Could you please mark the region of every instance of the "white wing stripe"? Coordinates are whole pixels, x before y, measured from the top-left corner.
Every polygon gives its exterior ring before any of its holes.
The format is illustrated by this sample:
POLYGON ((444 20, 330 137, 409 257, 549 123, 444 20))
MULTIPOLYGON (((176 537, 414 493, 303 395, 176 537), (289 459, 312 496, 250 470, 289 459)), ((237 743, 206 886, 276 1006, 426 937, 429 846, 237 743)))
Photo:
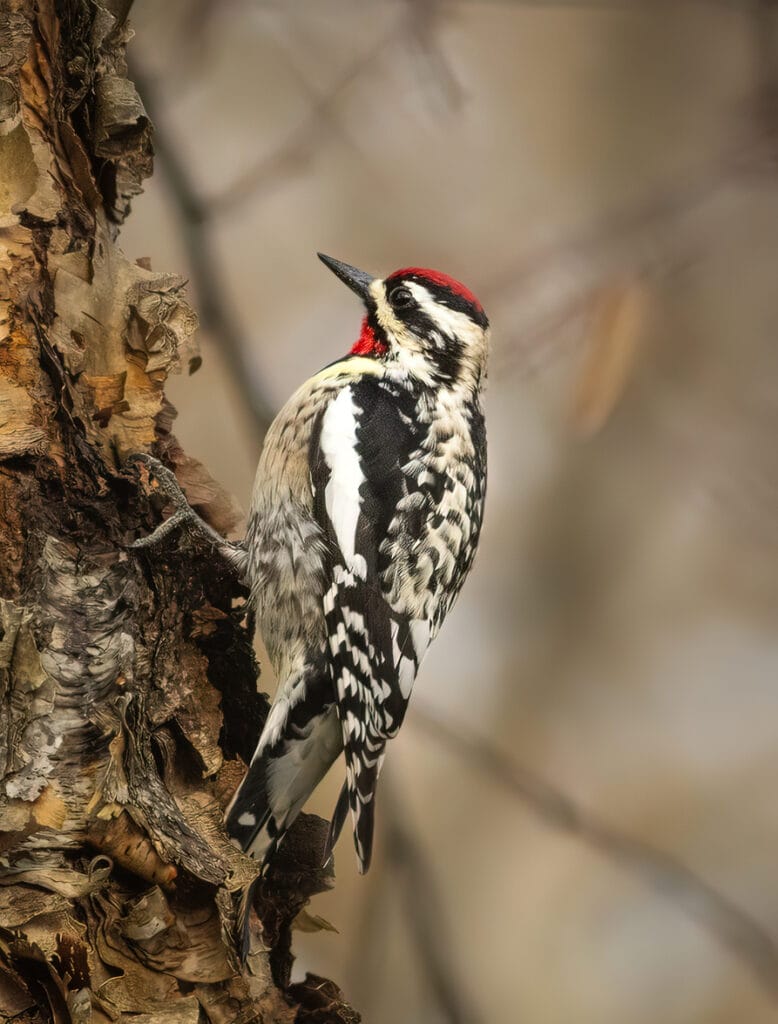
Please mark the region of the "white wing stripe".
POLYGON ((326 411, 322 423, 320 447, 330 470, 330 477, 325 488, 325 506, 347 566, 364 579, 366 567, 364 557, 355 555, 356 530, 361 506, 359 489, 364 480, 356 448, 357 411, 350 388, 344 388, 326 411))

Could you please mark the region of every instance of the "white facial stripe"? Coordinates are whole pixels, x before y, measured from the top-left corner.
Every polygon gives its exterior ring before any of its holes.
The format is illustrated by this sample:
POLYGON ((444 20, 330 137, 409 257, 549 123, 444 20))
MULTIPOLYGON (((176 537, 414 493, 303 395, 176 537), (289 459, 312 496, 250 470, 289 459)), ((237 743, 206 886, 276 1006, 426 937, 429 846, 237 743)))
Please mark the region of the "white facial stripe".
POLYGON ((439 329, 443 333, 449 336, 458 338, 465 346, 474 345, 482 341, 484 332, 465 312, 452 309, 436 301, 433 296, 426 287, 416 282, 410 282, 406 284, 422 310, 439 329))
POLYGON ((398 338, 406 331, 403 323, 397 318, 387 300, 384 289, 384 282, 376 278, 370 285, 369 290, 376 304, 376 316, 380 325, 389 336, 398 338))

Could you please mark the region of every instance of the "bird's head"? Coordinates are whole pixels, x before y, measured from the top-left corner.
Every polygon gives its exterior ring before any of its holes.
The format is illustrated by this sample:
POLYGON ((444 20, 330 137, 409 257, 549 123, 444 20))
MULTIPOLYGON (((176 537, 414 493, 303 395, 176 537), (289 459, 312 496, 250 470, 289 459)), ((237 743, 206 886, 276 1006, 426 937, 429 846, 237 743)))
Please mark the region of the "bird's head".
POLYGON ((454 279, 437 271, 413 267, 396 271, 384 279, 377 278, 328 256, 318 254, 324 264, 363 300, 366 310, 359 338, 351 350, 351 354, 377 359, 396 366, 426 384, 478 388, 485 376, 489 334, 489 323, 482 306, 470 290, 454 279))

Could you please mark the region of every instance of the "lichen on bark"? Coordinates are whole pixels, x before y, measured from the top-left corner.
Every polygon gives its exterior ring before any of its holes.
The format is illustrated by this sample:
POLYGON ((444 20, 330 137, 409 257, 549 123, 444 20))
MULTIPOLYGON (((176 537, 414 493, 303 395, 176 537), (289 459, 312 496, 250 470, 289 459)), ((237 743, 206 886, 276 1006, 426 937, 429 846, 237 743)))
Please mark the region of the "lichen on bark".
POLYGON ((234 895, 256 875, 256 865, 232 846, 221 827, 223 807, 237 784, 266 711, 247 625, 246 595, 210 547, 192 537, 140 556, 128 544, 155 524, 161 511, 151 483, 126 466, 127 455, 151 448, 167 460, 203 516, 224 533, 237 525, 236 508, 199 464, 183 454, 170 431, 174 412, 163 392, 169 372, 197 369, 196 320, 180 277, 128 261, 117 245, 117 231, 152 164, 151 125, 127 73, 124 50, 130 35, 127 0, 0 0, 0 1019, 57 1022, 144 1021, 191 1022, 357 1020, 330 982, 323 1005, 320 979, 290 987, 291 923, 312 893, 331 883, 319 866, 323 823, 303 817, 274 876, 261 888, 266 947, 241 967, 233 950, 234 895))

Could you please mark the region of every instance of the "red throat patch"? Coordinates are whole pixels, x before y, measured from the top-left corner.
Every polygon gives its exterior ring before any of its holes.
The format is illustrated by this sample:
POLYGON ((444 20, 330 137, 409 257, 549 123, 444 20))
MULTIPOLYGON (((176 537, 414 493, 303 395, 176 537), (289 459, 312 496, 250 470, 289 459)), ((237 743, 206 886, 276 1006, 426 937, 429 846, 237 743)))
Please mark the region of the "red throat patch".
POLYGON ((390 281, 399 277, 410 276, 417 276, 422 284, 426 280, 433 284, 447 288, 452 292, 462 297, 472 304, 478 310, 483 312, 483 307, 474 294, 462 283, 439 271, 416 267, 407 267, 394 272, 386 279, 390 281))
POLYGON ((358 339, 350 350, 350 354, 354 355, 371 356, 383 356, 387 351, 387 346, 377 338, 373 329, 369 324, 367 317, 363 320, 360 334, 358 339))

